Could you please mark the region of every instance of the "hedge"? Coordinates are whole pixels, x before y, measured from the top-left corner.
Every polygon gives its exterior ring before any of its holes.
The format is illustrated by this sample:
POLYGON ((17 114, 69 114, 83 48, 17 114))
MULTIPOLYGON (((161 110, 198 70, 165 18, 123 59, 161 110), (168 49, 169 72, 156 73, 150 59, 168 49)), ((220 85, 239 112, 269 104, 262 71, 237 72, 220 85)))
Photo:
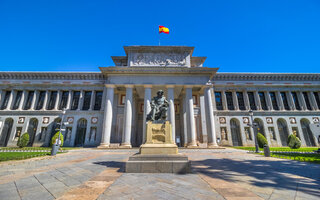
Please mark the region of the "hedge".
POLYGON ((59 130, 52 138, 51 141, 51 146, 56 143, 56 139, 58 138, 58 134, 60 133, 60 138, 61 142, 60 146, 63 146, 64 140, 63 136, 59 130))
POLYGON ((293 135, 289 135, 288 138, 288 142, 287 140, 288 146, 292 149, 299 149, 301 146, 301 142, 299 138, 292 134, 293 135))
POLYGON ((17 143, 17 147, 18 146, 21 148, 26 147, 28 145, 29 141, 29 135, 27 132, 23 134, 19 139, 17 143))
POLYGON ((267 139, 260 133, 257 134, 257 139, 259 148, 263 148, 265 144, 268 145, 267 139))

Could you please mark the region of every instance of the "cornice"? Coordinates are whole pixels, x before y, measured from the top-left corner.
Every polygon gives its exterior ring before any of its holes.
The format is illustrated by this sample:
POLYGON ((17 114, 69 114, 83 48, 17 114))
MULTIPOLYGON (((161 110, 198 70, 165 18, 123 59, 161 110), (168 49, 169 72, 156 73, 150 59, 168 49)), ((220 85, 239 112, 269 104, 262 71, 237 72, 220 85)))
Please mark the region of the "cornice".
POLYGON ((318 73, 216 73, 214 77, 213 76, 213 81, 320 81, 320 74, 318 73))
POLYGON ((104 80, 103 74, 99 72, 0 72, 0 79, 13 79, 32 80, 104 80))

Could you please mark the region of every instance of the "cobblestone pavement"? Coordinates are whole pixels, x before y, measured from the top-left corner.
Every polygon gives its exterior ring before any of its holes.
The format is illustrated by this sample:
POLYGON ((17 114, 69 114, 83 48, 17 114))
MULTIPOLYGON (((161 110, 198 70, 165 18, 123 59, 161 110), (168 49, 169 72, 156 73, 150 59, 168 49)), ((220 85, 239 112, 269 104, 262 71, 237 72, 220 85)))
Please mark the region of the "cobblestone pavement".
POLYGON ((111 150, 83 149, 75 150, 65 154, 60 154, 54 157, 44 157, 21 161, 0 162, 0 200, 23 199, 104 199, 194 199, 295 199, 320 199, 320 165, 260 156, 246 153, 245 151, 226 148, 210 150, 201 149, 179 149, 181 153, 187 154, 192 161, 193 173, 185 175, 173 174, 123 174, 124 164, 129 156, 137 152, 137 149, 125 150, 111 150))

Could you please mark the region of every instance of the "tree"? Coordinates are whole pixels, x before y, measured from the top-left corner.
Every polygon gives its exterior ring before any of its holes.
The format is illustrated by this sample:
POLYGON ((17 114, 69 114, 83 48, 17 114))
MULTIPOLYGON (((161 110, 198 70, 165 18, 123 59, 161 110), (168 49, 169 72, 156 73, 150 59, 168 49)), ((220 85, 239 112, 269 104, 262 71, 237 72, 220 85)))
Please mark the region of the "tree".
POLYGON ((29 141, 29 135, 27 132, 23 134, 19 139, 17 143, 17 145, 21 148, 26 147, 29 141))

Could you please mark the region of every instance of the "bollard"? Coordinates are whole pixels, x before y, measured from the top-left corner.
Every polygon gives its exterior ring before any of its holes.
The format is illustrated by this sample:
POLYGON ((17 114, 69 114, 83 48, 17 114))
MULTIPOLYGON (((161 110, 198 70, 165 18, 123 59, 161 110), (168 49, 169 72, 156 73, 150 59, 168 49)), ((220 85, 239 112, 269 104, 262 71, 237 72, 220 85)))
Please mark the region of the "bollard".
POLYGON ((264 147, 264 153, 265 157, 270 157, 270 151, 269 146, 265 144, 264 147))

